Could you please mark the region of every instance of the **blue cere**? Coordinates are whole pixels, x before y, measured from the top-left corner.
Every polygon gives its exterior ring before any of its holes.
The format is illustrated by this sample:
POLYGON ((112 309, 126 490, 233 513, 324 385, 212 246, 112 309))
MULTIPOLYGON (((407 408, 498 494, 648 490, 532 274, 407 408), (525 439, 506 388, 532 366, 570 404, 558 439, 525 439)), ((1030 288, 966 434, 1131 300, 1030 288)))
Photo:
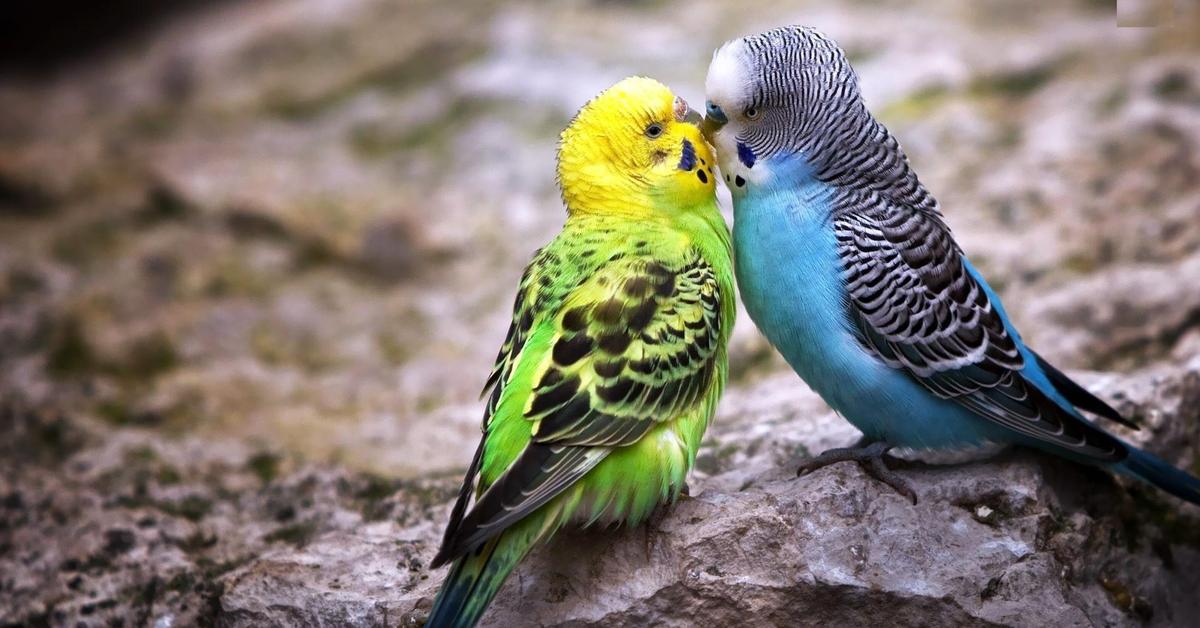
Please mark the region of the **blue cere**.
POLYGON ((711 101, 706 101, 706 116, 714 121, 722 124, 728 122, 727 116, 722 109, 711 101))

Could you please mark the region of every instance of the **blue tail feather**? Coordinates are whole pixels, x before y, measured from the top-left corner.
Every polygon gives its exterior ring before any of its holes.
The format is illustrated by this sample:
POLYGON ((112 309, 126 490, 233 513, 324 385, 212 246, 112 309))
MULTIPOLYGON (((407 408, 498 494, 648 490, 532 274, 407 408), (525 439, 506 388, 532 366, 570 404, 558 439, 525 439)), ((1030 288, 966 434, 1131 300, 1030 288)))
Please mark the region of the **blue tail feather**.
MULTIPOLYGON (((996 308, 1006 328, 1013 337, 1026 360, 1026 366, 1021 372, 1022 376, 1066 412, 1097 429, 1103 429, 1083 417, 1079 408, 1134 429, 1140 429, 1137 424, 1121 416, 1117 411, 1076 383, 1024 344, 1019 334, 1010 321, 998 297, 974 267, 964 258, 963 262, 969 272, 977 281, 996 308)), ((1114 465, 1115 469, 1140 479, 1189 502, 1200 504, 1200 479, 1145 451, 1124 443, 1129 452, 1127 458, 1114 465)), ((1091 461, 1077 458, 1066 451, 1054 449, 1060 455, 1086 463, 1091 461)), ((1042 443, 1030 443, 1041 448, 1042 443)))
POLYGON ((1200 505, 1200 478, 1195 477, 1150 453, 1130 446, 1128 457, 1116 467, 1121 470, 1191 503, 1200 505))
POLYGON ((525 527, 519 525, 515 529, 511 528, 457 559, 454 563, 437 596, 425 628, 471 628, 476 625, 497 593, 519 561, 523 558, 532 546, 534 538, 525 527))
POLYGON ((491 600, 508 574, 511 565, 499 574, 493 564, 499 539, 495 538, 456 560, 439 591, 426 624, 426 628, 470 628, 476 625, 491 600))

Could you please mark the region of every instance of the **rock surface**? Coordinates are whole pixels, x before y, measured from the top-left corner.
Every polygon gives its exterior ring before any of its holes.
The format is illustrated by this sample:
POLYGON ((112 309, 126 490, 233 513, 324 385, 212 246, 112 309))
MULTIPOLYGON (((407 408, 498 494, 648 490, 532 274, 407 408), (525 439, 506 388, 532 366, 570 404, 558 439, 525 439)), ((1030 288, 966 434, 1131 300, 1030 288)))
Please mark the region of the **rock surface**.
MULTIPOLYGON (((857 64, 869 103, 900 138, 964 247, 1000 292, 1029 342, 1145 428, 1121 435, 1200 473, 1200 48, 1194 27, 1115 29, 1112 6, 1090 2, 899 5, 744 2, 544 4, 281 0, 219 4, 183 13, 135 39, 47 74, 0 77, 0 626, 420 625, 443 573, 427 567, 478 432, 477 392, 508 322, 513 286, 531 252, 555 232, 563 216, 552 178, 555 136, 581 102, 622 76, 643 72, 669 82, 695 104, 711 48, 727 38, 783 23, 813 23, 839 38, 857 64)), ((1200 617, 1200 510, 1139 485, 1022 450, 909 455, 901 470, 921 495, 915 507, 845 463, 797 480, 791 472, 803 456, 852 442, 857 434, 791 374, 743 315, 732 346, 734 379, 697 460, 689 496, 644 529, 566 532, 520 566, 484 620, 491 626, 858 625, 1177 626, 1200 617)))
MULTIPOLYGON (((897 625, 950 626, 975 625, 1184 625, 1200 611, 1200 512, 1137 484, 1027 451, 979 452, 969 460, 933 464, 911 461, 900 466, 920 495, 915 506, 847 463, 798 479, 790 472, 806 451, 850 441, 855 434, 831 414, 809 414, 821 401, 781 374, 730 394, 715 432, 701 452, 691 494, 643 529, 568 531, 531 555, 501 591, 484 625, 611 626, 730 624, 750 621, 778 625, 867 625, 885 617, 897 625)), ((312 465, 276 475, 278 461, 259 454, 179 468, 169 463, 206 457, 188 446, 166 447, 133 439, 80 450, 55 471, 28 461, 0 480, 6 546, 0 569, 9 622, 65 624, 73 618, 103 624, 122 617, 146 625, 421 625, 444 570, 428 571, 458 478, 450 475, 399 481, 312 465)), ((1098 389, 1147 426, 1132 436, 1180 463, 1195 459, 1195 426, 1200 416, 1200 358, 1171 375, 1146 374, 1098 389)), ((5 459, 20 459, 54 431, 63 443, 82 438, 54 419, 9 408, 5 418, 21 437, 5 459)))

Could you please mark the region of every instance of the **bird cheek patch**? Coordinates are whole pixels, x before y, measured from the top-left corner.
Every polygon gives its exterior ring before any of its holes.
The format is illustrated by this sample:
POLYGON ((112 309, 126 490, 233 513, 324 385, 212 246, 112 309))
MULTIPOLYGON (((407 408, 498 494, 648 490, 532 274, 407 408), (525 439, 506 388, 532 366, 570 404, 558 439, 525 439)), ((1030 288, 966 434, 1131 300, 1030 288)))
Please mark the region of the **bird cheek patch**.
POLYGON ((737 144, 737 153, 740 162, 748 168, 752 168, 756 161, 756 156, 750 147, 744 143, 739 141, 737 144))
POLYGON ((690 171, 696 166, 697 158, 694 145, 685 138, 682 142, 682 151, 680 160, 678 165, 678 169, 684 171, 690 171))

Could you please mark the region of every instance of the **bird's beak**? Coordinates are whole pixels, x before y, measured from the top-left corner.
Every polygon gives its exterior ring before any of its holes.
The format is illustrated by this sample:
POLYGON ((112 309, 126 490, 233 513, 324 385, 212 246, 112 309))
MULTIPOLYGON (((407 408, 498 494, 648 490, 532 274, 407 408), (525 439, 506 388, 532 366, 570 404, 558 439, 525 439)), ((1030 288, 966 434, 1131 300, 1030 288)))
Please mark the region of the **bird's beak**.
POLYGON ((690 107, 686 101, 680 97, 674 98, 674 118, 679 122, 692 124, 696 126, 700 126, 702 121, 701 115, 690 107))
POLYGON ((706 114, 700 128, 703 134, 708 141, 712 143, 714 134, 719 131, 722 126, 728 122, 728 118, 721 108, 711 101, 706 101, 706 114))

